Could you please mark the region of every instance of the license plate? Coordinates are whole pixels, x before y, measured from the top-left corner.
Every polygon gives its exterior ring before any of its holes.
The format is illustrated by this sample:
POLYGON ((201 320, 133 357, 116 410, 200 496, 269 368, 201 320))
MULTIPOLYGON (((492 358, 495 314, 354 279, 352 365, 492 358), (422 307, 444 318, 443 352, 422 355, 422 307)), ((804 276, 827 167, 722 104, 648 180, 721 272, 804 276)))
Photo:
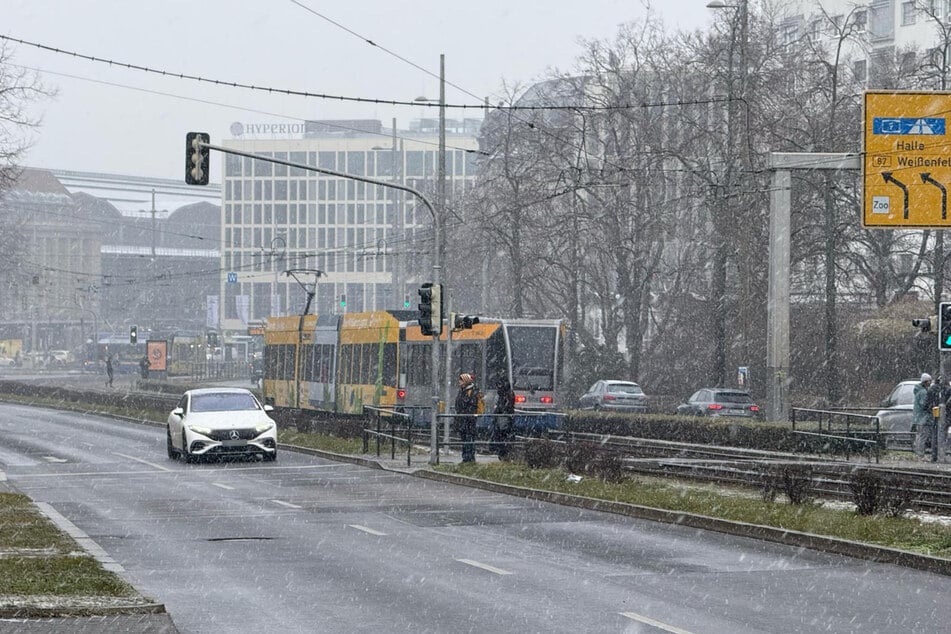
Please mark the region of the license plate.
POLYGON ((226 447, 238 447, 247 445, 246 441, 242 440, 226 440, 222 441, 222 445, 226 447))

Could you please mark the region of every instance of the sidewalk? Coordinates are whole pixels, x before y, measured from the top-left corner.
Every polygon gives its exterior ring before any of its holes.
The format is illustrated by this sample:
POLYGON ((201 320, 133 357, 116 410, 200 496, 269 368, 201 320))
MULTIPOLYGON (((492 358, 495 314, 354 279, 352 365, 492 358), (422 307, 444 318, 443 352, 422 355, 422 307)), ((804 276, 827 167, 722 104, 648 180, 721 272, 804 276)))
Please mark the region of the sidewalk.
MULTIPOLYGON (((364 459, 376 463, 389 470, 408 472, 431 468, 429 447, 414 445, 410 453, 408 462, 405 446, 401 449, 398 443, 394 456, 389 443, 381 443, 379 456, 377 456, 375 443, 371 441, 368 453, 361 455, 364 459)), ((438 459, 438 464, 461 464, 461 452, 456 448, 450 448, 440 447, 438 459)), ((475 456, 477 463, 491 463, 499 461, 497 456, 493 454, 479 453, 478 450, 475 456)))

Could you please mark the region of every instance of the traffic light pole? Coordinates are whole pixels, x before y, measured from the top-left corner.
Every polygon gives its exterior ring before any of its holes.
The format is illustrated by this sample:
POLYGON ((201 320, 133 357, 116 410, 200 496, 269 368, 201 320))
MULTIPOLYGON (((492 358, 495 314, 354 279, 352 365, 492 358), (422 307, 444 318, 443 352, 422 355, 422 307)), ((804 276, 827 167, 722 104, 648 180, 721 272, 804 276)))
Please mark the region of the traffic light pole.
MULTIPOLYGON (((433 254, 433 285, 438 286, 440 282, 440 255, 441 245, 439 220, 433 205, 422 193, 411 187, 398 183, 388 182, 366 177, 284 160, 255 154, 221 146, 213 145, 203 139, 211 138, 201 133, 190 133, 185 145, 196 151, 206 149, 287 166, 399 190, 412 194, 426 206, 432 217, 434 237, 433 254)), ((438 353, 439 335, 433 336, 431 359, 433 391, 430 426, 430 464, 435 464, 438 459, 437 449, 438 445, 438 408, 439 400, 438 353)), ((441 137, 440 149, 441 155, 440 163, 444 166, 444 137, 441 137)), ((191 160, 186 153, 186 161, 191 160)), ((445 126, 441 125, 443 135, 445 126)), ((186 172, 187 179, 190 173, 186 172)))

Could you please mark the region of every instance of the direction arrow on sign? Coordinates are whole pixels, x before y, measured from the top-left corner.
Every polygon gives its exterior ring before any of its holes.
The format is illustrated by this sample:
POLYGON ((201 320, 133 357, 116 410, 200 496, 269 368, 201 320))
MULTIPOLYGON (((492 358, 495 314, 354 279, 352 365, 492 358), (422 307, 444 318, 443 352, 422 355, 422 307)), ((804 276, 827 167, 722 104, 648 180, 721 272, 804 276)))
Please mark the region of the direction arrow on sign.
POLYGON ((865 93, 863 184, 863 226, 867 228, 879 227, 892 228, 950 228, 947 210, 947 186, 951 184, 951 137, 948 133, 951 129, 951 93, 915 91, 870 91, 865 93))

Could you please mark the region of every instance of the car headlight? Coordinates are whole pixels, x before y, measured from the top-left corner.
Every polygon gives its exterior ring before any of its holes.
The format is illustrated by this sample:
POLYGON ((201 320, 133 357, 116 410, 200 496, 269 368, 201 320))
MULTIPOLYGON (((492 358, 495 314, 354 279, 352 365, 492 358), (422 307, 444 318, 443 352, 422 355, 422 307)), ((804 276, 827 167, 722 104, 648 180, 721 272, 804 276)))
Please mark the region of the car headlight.
POLYGON ((265 423, 261 423, 255 426, 256 433, 260 434, 270 430, 274 427, 274 423, 270 422, 265 423))
POLYGON ((189 430, 196 433, 208 436, 212 433, 211 429, 207 427, 198 425, 190 425, 189 430))

